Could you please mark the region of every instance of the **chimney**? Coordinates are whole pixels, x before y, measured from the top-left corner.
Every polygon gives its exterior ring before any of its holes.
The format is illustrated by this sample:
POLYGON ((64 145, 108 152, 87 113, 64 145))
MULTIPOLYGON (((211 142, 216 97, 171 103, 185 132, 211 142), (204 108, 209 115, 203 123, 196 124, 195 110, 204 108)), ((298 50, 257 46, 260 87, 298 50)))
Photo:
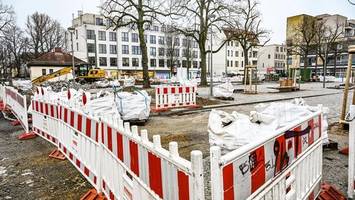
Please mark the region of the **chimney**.
POLYGON ((58 53, 62 53, 62 48, 58 47, 57 46, 54 50, 54 52, 58 53))

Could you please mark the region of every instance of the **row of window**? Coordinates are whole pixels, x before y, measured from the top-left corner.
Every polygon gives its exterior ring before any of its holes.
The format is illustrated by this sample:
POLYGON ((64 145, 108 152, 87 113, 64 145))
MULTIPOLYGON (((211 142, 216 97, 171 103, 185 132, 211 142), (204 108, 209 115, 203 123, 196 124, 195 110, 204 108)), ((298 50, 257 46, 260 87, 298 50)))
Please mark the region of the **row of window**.
MULTIPOLYGON (((176 49, 168 48, 169 49, 162 48, 158 48, 158 56, 169 56, 173 55, 175 57, 180 57, 180 55, 184 56, 185 57, 198 58, 198 51, 190 51, 187 49, 182 49, 182 54, 180 54, 180 49, 176 49)), ((141 51, 140 46, 131 46, 131 49, 132 55, 141 55, 141 51)), ((107 54, 107 45, 105 44, 99 44, 99 54, 107 54)), ((88 53, 95 53, 95 44, 91 43, 88 43, 87 46, 88 53)), ((128 45, 122 45, 122 54, 126 55, 130 54, 130 50, 128 45)), ((117 45, 109 45, 109 53, 112 54, 117 54, 117 45)), ((150 47, 150 56, 157 56, 157 48, 155 47, 150 47)))
MULTIPOLYGON (((150 35, 149 38, 149 43, 152 44, 156 44, 174 46, 180 46, 181 44, 180 42, 181 40, 179 37, 174 37, 174 39, 170 36, 164 37, 166 36, 160 36, 150 35)), ((139 41, 139 37, 138 33, 131 33, 131 40, 130 40, 128 32, 122 32, 122 36, 121 40, 124 42, 128 42, 130 41, 134 43, 138 43, 139 41)), ((197 48, 198 46, 197 42, 184 38, 182 41, 182 46, 186 47, 190 47, 197 48)), ((98 31, 98 40, 101 41, 105 41, 107 40, 106 35, 106 31, 98 31)), ((87 30, 87 39, 94 40, 95 38, 95 31, 93 30, 87 30)), ((115 32, 109 32, 109 41, 113 41, 113 42, 117 41, 117 33, 115 32)), ((147 43, 148 43, 148 36, 144 34, 144 38, 147 43)))
POLYGON ((227 60, 227 67, 242 67, 243 69, 244 65, 244 61, 241 61, 241 66, 239 66, 239 61, 232 62, 234 61, 231 60, 227 60), (234 62, 234 66, 233 64, 234 62))
MULTIPOLYGON (((175 62, 171 64, 171 60, 159 59, 150 59, 150 63, 149 67, 161 67, 163 68, 167 66, 169 67, 172 65, 177 66, 175 67, 180 67, 181 65, 180 61, 175 62)), ((122 66, 125 67, 131 67, 129 66, 135 67, 139 67, 140 59, 138 58, 131 58, 123 57, 122 60, 122 66)), ((117 58, 109 58, 110 62, 110 65, 108 65, 108 59, 105 57, 99 57, 99 66, 102 67, 109 66, 114 67, 118 67, 117 58)), ((96 61, 95 57, 89 57, 89 63, 93 65, 96 65, 96 61)), ((192 61, 190 65, 190 66, 194 68, 198 68, 198 62, 196 61, 192 61)), ((189 63, 185 60, 184 59, 182 62, 182 67, 187 67, 189 63)), ((43 74, 43 69, 42 72, 43 74)))
MULTIPOLYGON (((232 56, 239 57, 239 51, 227 50, 227 56, 230 57, 234 57, 232 56)), ((251 51, 253 52, 249 52, 249 57, 257 58, 257 56, 258 52, 256 51, 251 51)), ((242 50, 241 52, 240 57, 244 57, 244 54, 242 50)))

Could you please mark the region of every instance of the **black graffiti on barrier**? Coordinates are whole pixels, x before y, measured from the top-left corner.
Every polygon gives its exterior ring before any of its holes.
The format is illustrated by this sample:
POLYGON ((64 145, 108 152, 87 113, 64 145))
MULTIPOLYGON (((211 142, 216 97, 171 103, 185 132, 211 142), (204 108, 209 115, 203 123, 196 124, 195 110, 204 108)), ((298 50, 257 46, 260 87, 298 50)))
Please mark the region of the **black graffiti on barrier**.
POLYGON ((247 160, 243 163, 239 165, 239 168, 243 176, 247 173, 247 172, 252 171, 259 165, 260 161, 258 160, 258 156, 256 152, 255 151, 253 152, 249 155, 249 159, 247 160))

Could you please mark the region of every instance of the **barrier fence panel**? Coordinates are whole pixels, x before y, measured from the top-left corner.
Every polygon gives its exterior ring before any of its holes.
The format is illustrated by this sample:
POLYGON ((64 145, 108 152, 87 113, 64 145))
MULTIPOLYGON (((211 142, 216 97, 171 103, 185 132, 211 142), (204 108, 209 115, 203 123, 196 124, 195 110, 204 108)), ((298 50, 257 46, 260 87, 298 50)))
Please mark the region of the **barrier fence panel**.
POLYGON ((0 101, 4 101, 5 97, 5 86, 0 84, 0 101))
POLYGON ((349 150, 348 167, 348 189, 347 194, 348 192, 348 198, 351 198, 351 200, 354 196, 355 190, 354 192, 355 186, 354 182, 355 180, 355 105, 350 105, 349 113, 347 117, 346 116, 348 123, 349 121, 349 150))
POLYGON ((276 195, 269 199, 278 199, 278 197, 288 197, 283 199, 292 199, 293 195, 297 195, 298 199, 304 199, 310 196, 320 181, 321 175, 321 148, 321 125, 322 115, 320 111, 307 118, 301 119, 292 126, 285 127, 267 139, 266 140, 244 146, 234 151, 222 156, 219 147, 211 147, 211 179, 212 199, 216 200, 253 199, 270 187, 269 190, 282 190, 274 192, 268 193, 266 195, 276 195), (270 184, 275 186, 274 188, 270 184))
POLYGON ((97 191, 102 192, 110 199, 138 200, 142 199, 195 200, 204 200, 202 153, 196 150, 191 153, 191 162, 179 157, 177 143, 171 142, 168 151, 161 147, 159 136, 154 136, 153 143, 149 141, 147 132, 143 129, 139 135, 137 126, 130 127, 129 123, 124 124, 120 117, 105 114, 106 117, 100 119, 96 116, 90 116, 82 112, 82 107, 58 101, 54 102, 47 99, 42 95, 36 95, 32 102, 32 106, 34 117, 33 126, 36 133, 59 147, 60 150, 94 187, 97 191))
POLYGON ((156 110, 170 108, 189 106, 195 106, 196 102, 197 86, 160 86, 156 87, 155 95, 156 99, 156 110))
POLYGON ((5 99, 6 107, 8 107, 16 117, 19 121, 27 133, 29 133, 28 114, 26 97, 25 95, 21 95, 15 88, 6 86, 5 89, 5 99))
POLYGON ((104 165, 102 172, 103 190, 106 195, 112 199, 116 199, 120 195, 127 199, 148 199, 187 200, 200 200, 204 199, 204 190, 202 160, 202 154, 199 150, 191 152, 191 162, 179 157, 177 143, 172 141, 169 145, 169 151, 162 149, 159 136, 153 136, 153 143, 148 140, 148 135, 146 130, 142 130, 140 134, 136 125, 130 128, 129 123, 124 123, 121 119, 108 116, 103 119, 101 124, 102 132, 102 137, 104 165), (109 166, 116 166, 113 169, 109 166))

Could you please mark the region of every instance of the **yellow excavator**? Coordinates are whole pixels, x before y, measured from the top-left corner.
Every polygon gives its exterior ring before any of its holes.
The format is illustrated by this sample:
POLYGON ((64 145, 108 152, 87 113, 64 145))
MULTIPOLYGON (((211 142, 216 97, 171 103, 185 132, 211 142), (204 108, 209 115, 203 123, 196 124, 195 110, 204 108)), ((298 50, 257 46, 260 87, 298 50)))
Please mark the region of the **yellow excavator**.
MULTIPOLYGON (((81 66, 77 68, 76 67, 75 74, 76 78, 75 79, 76 81, 81 83, 88 82, 92 82, 94 81, 106 79, 106 74, 105 70, 101 69, 92 69, 91 67, 87 66, 81 66)), ((59 70, 49 74, 41 76, 33 80, 32 79, 32 84, 35 85, 39 85, 45 82, 58 77, 66 75, 72 73, 72 67, 66 67, 59 70)))

